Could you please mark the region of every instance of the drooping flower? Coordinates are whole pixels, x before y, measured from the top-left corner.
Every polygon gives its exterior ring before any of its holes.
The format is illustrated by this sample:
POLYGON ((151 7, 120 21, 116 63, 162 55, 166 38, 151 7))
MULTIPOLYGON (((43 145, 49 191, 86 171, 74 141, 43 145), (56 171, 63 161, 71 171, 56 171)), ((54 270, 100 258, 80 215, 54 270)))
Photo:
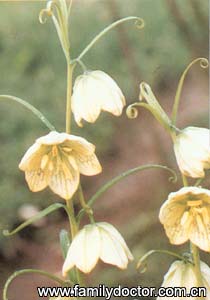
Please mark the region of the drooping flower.
MULTIPOLYGON (((186 288, 187 295, 191 292, 191 288, 198 287, 195 269, 194 265, 192 263, 181 261, 175 261, 170 267, 168 271, 164 277, 164 280, 162 284, 162 287, 167 288, 178 288, 186 288)), ((208 300, 210 299, 210 269, 207 264, 201 261, 200 263, 203 286, 201 286, 206 288, 206 294, 208 294, 204 298, 208 300)), ((172 299, 170 300, 185 299, 193 300, 198 299, 203 299, 200 297, 188 297, 183 295, 183 297, 158 297, 157 300, 165 300, 172 299)))
POLYGON ((196 245, 201 249, 205 251, 210 251, 210 190, 202 188, 196 187, 182 187, 179 191, 175 192, 169 194, 167 201, 161 206, 159 217, 161 222, 164 226, 167 235, 171 243, 177 245, 182 244, 189 240, 196 245))
POLYGON ((65 277, 67 273, 74 265, 83 272, 88 273, 94 268, 100 258, 105 263, 114 265, 122 269, 126 269, 129 261, 133 259, 133 257, 125 242, 123 238, 120 234, 112 225, 105 222, 101 222, 87 225, 81 230, 80 230, 73 240, 68 251, 66 259, 63 266, 63 274, 65 277))
POLYGON ((175 153, 178 165, 182 173, 187 176, 195 178, 200 178, 205 176, 204 170, 210 168, 210 130, 205 128, 191 127, 187 127, 178 134, 175 139, 174 148, 175 153))
POLYGON ((101 167, 95 154, 95 146, 87 141, 83 138, 65 133, 60 133, 53 131, 42 137, 38 138, 35 142, 27 151, 20 162, 19 167, 22 171, 25 171, 25 177, 31 191, 37 192, 42 190, 49 186, 54 193, 67 200, 70 199, 77 189, 78 187, 80 173, 86 175, 94 175, 101 172, 101 167))
POLYGON ((125 105, 125 99, 123 95, 121 90, 113 79, 107 74, 102 71, 96 70, 94 71, 87 71, 76 79, 73 89, 72 102, 72 112, 73 110, 75 120, 79 126, 82 126, 82 119, 86 120, 87 122, 94 123, 102 110, 109 112, 116 116, 120 116, 125 105))

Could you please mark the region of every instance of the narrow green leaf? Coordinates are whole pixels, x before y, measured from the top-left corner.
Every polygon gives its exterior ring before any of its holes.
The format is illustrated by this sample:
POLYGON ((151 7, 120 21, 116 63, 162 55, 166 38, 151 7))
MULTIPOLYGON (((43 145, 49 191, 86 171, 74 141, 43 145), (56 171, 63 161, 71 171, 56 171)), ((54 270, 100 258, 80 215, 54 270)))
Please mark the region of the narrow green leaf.
POLYGON ((29 110, 37 117, 52 131, 56 130, 55 129, 55 128, 47 119, 41 112, 32 105, 30 104, 26 101, 20 98, 14 96, 8 95, 0 95, 0 100, 10 100, 16 102, 20 104, 29 110))
POLYGON ((4 230, 3 231, 3 235, 8 236, 14 235, 15 234, 20 231, 24 228, 36 221, 37 221, 42 218, 56 210, 62 208, 66 209, 66 208, 63 204, 57 203, 55 203, 46 208, 33 217, 29 219, 23 223, 13 230, 12 231, 4 230))
MULTIPOLYGON (((133 174, 147 169, 156 168, 162 169, 170 172, 173 176, 168 179, 171 181, 176 182, 177 178, 175 171, 167 167, 162 165, 152 164, 147 164, 149 165, 145 165, 130 169, 115 177, 106 183, 90 198, 88 202, 87 201, 88 206, 92 206, 100 196, 114 185, 120 181, 128 176, 133 174)), ((83 208, 79 213, 78 216, 78 220, 80 221, 85 212, 83 208)))
POLYGON ((60 232, 60 242, 63 258, 65 259, 70 245, 70 241, 68 232, 64 229, 63 228, 60 232))
POLYGON ((183 85, 187 74, 190 69, 194 64, 198 62, 200 63, 200 67, 206 69, 204 68, 208 68, 209 64, 208 59, 204 58, 201 57, 201 58, 194 59, 186 68, 182 74, 178 84, 174 101, 172 112, 172 124, 175 125, 176 123, 177 115, 180 101, 180 97, 182 92, 183 85))
POLYGON ((66 285, 66 282, 54 275, 42 270, 34 269, 22 269, 24 270, 17 271, 12 274, 7 280, 4 286, 3 293, 3 300, 8 300, 7 295, 8 289, 12 281, 18 276, 30 273, 35 273, 49 278, 60 284, 62 286, 66 285))

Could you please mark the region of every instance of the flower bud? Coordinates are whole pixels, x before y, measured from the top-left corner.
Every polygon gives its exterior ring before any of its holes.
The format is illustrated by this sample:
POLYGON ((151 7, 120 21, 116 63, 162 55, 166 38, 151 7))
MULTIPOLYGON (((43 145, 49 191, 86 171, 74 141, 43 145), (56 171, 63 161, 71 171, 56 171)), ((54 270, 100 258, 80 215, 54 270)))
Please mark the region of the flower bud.
POLYGON ((120 116, 125 105, 125 99, 120 89, 114 80, 107 74, 102 71, 97 70, 95 71, 88 71, 83 74, 76 79, 73 89, 72 102, 72 109, 76 123, 80 126, 82 126, 82 119, 86 120, 87 122, 94 123, 102 110, 109 112, 116 116, 120 116))
POLYGON ((99 259, 106 263, 114 265, 122 269, 126 269, 129 261, 133 259, 133 257, 124 240, 118 231, 110 224, 103 222, 91 224, 84 226, 84 229, 80 230, 73 240, 68 251, 66 259, 63 266, 63 274, 65 277, 67 273, 74 265, 83 272, 88 273, 94 268, 97 263, 99 259))
POLYGON ((204 170, 210 168, 210 130, 205 128, 191 127, 187 127, 178 134, 175 139, 174 145, 174 149, 178 165, 182 173, 186 176, 196 178, 200 178, 205 176, 204 170))

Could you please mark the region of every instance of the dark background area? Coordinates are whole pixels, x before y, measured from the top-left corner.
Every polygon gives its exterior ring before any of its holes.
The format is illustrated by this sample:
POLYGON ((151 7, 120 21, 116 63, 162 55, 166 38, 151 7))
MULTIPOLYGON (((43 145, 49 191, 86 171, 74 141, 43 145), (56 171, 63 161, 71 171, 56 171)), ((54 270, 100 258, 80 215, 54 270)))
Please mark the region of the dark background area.
MULTIPOLYGON (((103 70, 115 79, 125 95, 128 104, 138 100, 140 82, 145 81, 149 83, 165 110, 170 114, 179 77, 187 65, 196 57, 208 57, 208 0, 107 0, 74 0, 73 4, 70 25, 72 56, 76 57, 91 39, 108 24, 122 17, 134 15, 144 18, 146 25, 143 30, 138 30, 131 21, 122 25, 103 37, 85 57, 84 62, 92 70, 103 70)), ((9 94, 23 98, 41 110, 60 132, 65 128, 65 61, 51 19, 44 25, 39 24, 38 17, 39 12, 45 5, 45 1, 0 1, 0 94, 9 94)), ((125 272, 100 263, 87 279, 93 286, 102 283, 113 286, 120 284, 127 286, 159 286, 173 258, 163 255, 156 255, 149 260, 147 273, 141 274, 137 272, 135 266, 138 258, 151 249, 168 249, 179 252, 188 250, 188 244, 176 247, 170 244, 158 219, 159 208, 167 198, 168 193, 181 187, 180 180, 175 184, 168 181, 169 174, 161 170, 148 170, 129 177, 115 186, 100 198, 94 207, 96 220, 109 222, 116 226, 125 238, 136 259, 125 272)), ((103 167, 103 173, 95 177, 81 177, 87 199, 106 181, 130 168, 149 163, 159 163, 176 169, 176 165, 171 142, 168 136, 148 112, 141 110, 137 119, 129 120, 124 112, 121 118, 116 118, 109 114, 103 112, 95 124, 85 124, 84 128, 73 127, 73 133, 84 137, 96 145, 97 153, 103 167)), ((55 202, 62 201, 48 189, 39 193, 31 193, 28 189, 22 172, 17 167, 24 153, 37 137, 48 134, 42 123, 18 104, 0 101, 0 230, 13 228, 22 222, 19 210, 26 204, 31 204, 40 210, 55 202)), ((31 227, 14 236, 5 238, 0 232, 0 290, 9 275, 17 269, 26 268, 38 268, 48 270, 60 276, 63 261, 59 245, 59 231, 63 228, 68 228, 66 216, 60 211, 45 218, 43 223, 31 227)), ((208 72, 195 65, 187 76, 182 96, 177 125, 181 128, 190 125, 204 127, 208 127, 208 72)), ((37 300, 36 286, 53 284, 41 276, 29 275, 18 278, 12 285, 8 299, 37 300)), ((202 259, 210 264, 209 256, 202 253, 202 259)), ((203 185, 209 187, 208 178, 203 185)), ((78 67, 75 76, 81 72, 78 67)))

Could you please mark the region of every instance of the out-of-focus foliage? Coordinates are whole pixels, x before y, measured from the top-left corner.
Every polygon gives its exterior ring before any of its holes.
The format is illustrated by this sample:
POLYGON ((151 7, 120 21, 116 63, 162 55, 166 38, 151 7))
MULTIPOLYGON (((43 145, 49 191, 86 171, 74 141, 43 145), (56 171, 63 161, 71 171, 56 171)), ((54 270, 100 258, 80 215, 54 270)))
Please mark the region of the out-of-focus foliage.
MULTIPOLYGON (((45 3, 33 1, 0 2, 0 94, 11 94, 25 99, 39 108, 56 127, 60 131, 64 131, 65 121, 65 90, 66 86, 65 75, 65 61, 51 19, 44 25, 39 24, 38 17, 40 9, 44 7, 45 3)), ((207 49, 202 28, 196 20, 195 11, 192 7, 191 1, 174 1, 182 13, 190 29, 196 37, 194 43, 198 46, 193 49, 186 43, 187 35, 183 37, 179 26, 171 14, 168 6, 169 0, 119 0, 115 2, 119 16, 137 15, 144 18, 146 25, 144 30, 138 30, 132 22, 123 25, 129 42, 125 47, 127 51, 131 51, 136 67, 139 72, 140 78, 136 78, 137 82, 144 80, 157 87, 178 77, 184 66, 188 64, 193 55, 200 50, 207 49)), ((2 102, 0 104, 0 171, 0 229, 9 228, 16 222, 16 212, 22 203, 35 203, 44 208, 53 201, 58 201, 57 197, 48 191, 33 194, 29 192, 22 173, 18 169, 18 164, 23 154, 36 138, 49 132, 37 119, 23 108, 13 103, 2 102)), ((133 96, 138 96, 138 86, 134 83, 129 64, 129 58, 122 50, 119 37, 119 32, 116 30, 111 32, 100 41, 86 56, 84 61, 90 70, 100 69, 106 72, 116 80, 124 92, 128 101, 133 101, 133 96)), ((96 34, 113 20, 115 16, 113 9, 106 0, 95 1, 75 0, 73 5, 70 25, 72 57, 75 57, 96 34)), ((110 115, 103 113, 95 125, 85 125, 85 129, 79 129, 74 126, 73 132, 86 138, 96 144, 99 155, 105 154, 111 148, 116 119, 110 115)), ((205 0, 199 1, 202 14, 206 13, 208 4, 205 0)), ((0 236, 0 246, 7 242, 0 236)), ((79 74, 81 70, 77 67, 75 74, 79 74)))

